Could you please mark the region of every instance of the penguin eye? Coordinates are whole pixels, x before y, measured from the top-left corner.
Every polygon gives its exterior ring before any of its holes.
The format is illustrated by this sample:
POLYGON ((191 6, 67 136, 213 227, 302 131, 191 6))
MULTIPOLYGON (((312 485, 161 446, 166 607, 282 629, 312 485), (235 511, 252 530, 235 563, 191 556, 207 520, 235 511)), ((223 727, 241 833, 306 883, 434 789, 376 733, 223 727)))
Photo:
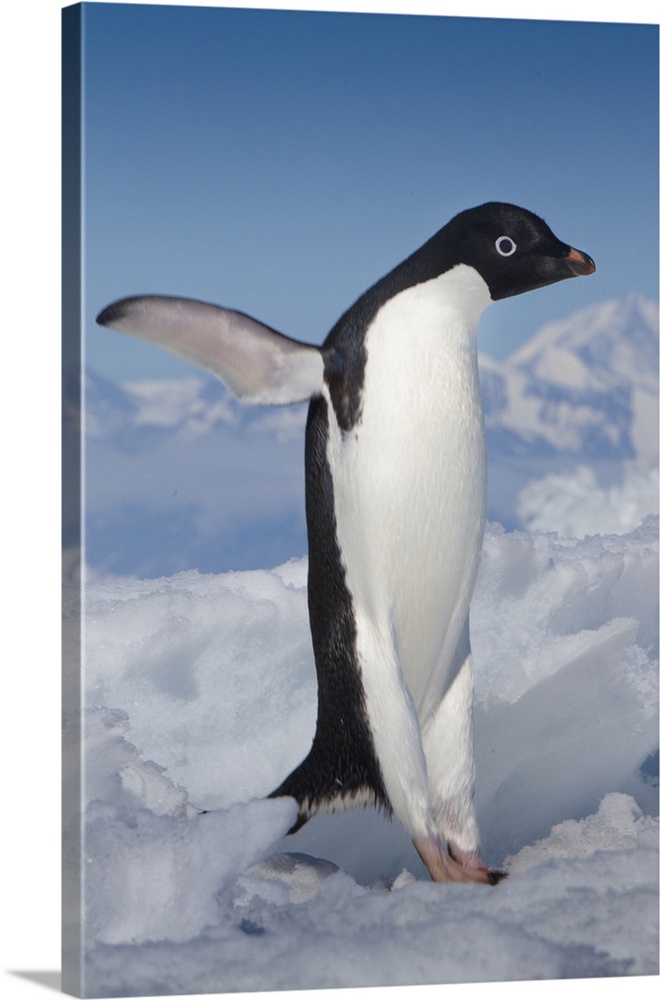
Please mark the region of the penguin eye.
POLYGON ((509 236, 500 236, 495 242, 495 246, 499 254, 504 257, 510 257, 517 251, 517 245, 509 236))

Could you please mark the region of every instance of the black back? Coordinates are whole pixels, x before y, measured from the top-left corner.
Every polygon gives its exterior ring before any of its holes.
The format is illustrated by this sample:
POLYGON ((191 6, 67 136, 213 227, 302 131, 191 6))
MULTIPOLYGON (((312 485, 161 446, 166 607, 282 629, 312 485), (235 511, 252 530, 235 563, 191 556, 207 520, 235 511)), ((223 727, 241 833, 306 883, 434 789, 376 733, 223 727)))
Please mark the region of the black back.
POLYGON ((320 806, 331 807, 333 802, 354 799, 357 795, 389 811, 389 804, 373 745, 365 707, 365 698, 356 651, 356 627, 352 599, 347 586, 337 539, 333 480, 327 459, 328 407, 324 397, 315 397, 310 404, 306 437, 306 507, 309 543, 308 604, 318 683, 318 708, 316 733, 309 755, 270 796, 294 796, 301 806, 300 818, 291 832, 299 828, 320 806))

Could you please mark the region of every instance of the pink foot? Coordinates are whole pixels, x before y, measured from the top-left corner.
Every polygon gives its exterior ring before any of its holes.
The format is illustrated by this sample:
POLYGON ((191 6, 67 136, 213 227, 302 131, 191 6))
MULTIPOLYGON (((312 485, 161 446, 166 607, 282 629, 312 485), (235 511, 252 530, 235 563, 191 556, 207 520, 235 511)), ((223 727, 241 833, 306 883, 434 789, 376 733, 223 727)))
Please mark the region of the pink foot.
POLYGON ((413 841, 414 845, 429 871, 433 880, 437 882, 463 882, 485 884, 494 884, 500 878, 491 879, 492 873, 482 864, 473 864, 466 866, 456 859, 452 855, 436 838, 430 836, 413 841))
POLYGON ((485 882, 493 885, 507 877, 507 873, 502 871, 494 870, 488 868, 483 861, 478 851, 464 851, 451 841, 448 845, 448 852, 451 858, 459 864, 466 872, 478 874, 474 881, 485 882))

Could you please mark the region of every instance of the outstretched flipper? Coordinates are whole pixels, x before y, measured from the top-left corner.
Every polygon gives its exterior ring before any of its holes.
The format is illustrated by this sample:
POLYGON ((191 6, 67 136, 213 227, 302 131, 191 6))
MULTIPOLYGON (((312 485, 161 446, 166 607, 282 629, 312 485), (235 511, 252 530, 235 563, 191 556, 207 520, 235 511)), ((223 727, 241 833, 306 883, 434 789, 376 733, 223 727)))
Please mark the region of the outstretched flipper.
POLYGON ((240 399, 248 403, 281 405, 301 402, 322 391, 324 368, 323 356, 319 348, 293 340, 269 328, 245 314, 196 300, 164 296, 147 295, 121 299, 105 308, 97 317, 97 323, 117 331, 130 334, 163 347, 183 358, 211 371, 240 399))

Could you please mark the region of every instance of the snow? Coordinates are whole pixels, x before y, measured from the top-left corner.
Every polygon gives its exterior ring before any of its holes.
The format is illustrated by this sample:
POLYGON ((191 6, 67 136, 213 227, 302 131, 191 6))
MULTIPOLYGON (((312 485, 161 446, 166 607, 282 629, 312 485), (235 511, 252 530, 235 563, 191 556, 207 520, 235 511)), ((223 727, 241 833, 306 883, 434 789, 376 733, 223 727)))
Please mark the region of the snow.
MULTIPOLYGON (((658 973, 658 878, 657 517, 628 534, 566 539, 551 534, 514 532, 489 524, 472 617, 476 681, 477 802, 486 856, 511 874, 497 887, 432 884, 399 824, 367 809, 315 819, 293 837, 284 836, 296 812, 292 801, 263 798, 303 756, 311 743, 315 714, 315 682, 306 606, 306 561, 302 558, 272 569, 214 575, 188 571, 152 580, 86 574, 84 619, 84 831, 87 996, 107 996, 651 975, 658 973)), ((75 740, 76 719, 68 718, 70 740, 75 740)))
POLYGON ((589 534, 603 534, 620 533, 632 530, 648 515, 657 512, 659 488, 658 468, 641 468, 634 463, 623 467, 620 481, 601 485, 593 467, 581 465, 569 473, 552 473, 529 482, 518 494, 517 514, 520 524, 528 530, 557 531, 564 537, 583 537, 589 534))

